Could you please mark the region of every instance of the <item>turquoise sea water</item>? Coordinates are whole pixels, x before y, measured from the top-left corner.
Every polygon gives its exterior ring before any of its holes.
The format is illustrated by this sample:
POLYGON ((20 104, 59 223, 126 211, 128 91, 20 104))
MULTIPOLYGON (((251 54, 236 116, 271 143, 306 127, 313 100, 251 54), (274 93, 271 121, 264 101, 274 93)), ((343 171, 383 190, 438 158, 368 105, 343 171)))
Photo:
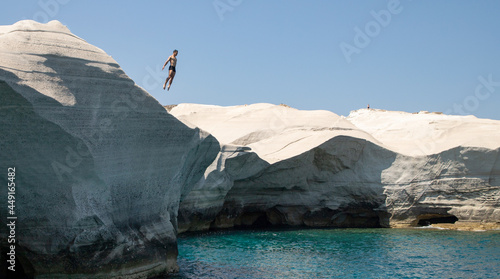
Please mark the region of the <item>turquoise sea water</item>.
POLYGON ((180 236, 179 241, 179 252, 178 263, 181 270, 179 274, 170 278, 500 278, 500 232, 467 232, 440 230, 418 229, 407 230, 399 229, 308 229, 302 230, 268 231, 234 231, 212 232, 194 236, 180 236))

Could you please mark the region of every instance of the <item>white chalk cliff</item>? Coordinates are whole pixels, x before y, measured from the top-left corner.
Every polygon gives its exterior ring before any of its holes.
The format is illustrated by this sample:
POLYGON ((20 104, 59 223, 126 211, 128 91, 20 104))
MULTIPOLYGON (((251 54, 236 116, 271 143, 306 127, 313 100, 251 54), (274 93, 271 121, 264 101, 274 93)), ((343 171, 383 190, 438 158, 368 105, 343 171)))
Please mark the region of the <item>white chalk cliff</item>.
POLYGON ((341 227, 389 227, 414 226, 418 224, 449 222, 500 224, 500 165, 499 158, 500 136, 500 121, 481 119, 470 116, 453 116, 423 112, 417 114, 364 109, 352 112, 347 118, 325 111, 301 111, 281 105, 259 104, 244 106, 225 107, 189 104, 182 104, 172 108, 170 112, 188 125, 196 126, 214 135, 223 145, 220 155, 189 194, 183 196, 179 214, 179 227, 180 231, 241 226, 276 225, 295 225, 341 227))
MULTIPOLYGON (((176 270, 177 247, 176 243, 177 215, 180 195, 198 181, 220 150, 218 142, 211 136, 197 129, 191 129, 166 112, 158 102, 129 78, 112 58, 103 51, 71 33, 67 28, 57 21, 41 24, 31 21, 22 21, 13 25, 0 27, 0 139, 1 153, 0 168, 5 171, 10 167, 16 167, 15 213, 17 217, 16 236, 17 269, 39 278, 144 278, 176 270)), ((2 263, 6 263, 4 251, 8 232, 2 229, 0 236, 2 244, 2 263)), ((0 208, 2 227, 6 228, 7 205, 0 208)), ((7 190, 1 190, 0 197, 1 201, 7 201, 7 190)), ((1 185, 7 185, 7 175, 1 175, 1 185)))
MULTIPOLYGON (((0 26, 0 170, 16 167, 15 213, 16 263, 23 273, 40 278, 146 278, 176 270, 177 232, 246 226, 393 227, 442 222, 500 225, 500 121, 422 112, 417 114, 376 110, 358 110, 345 117, 326 111, 302 111, 282 105, 260 104, 230 107, 184 104, 173 107, 169 113, 151 96, 132 81, 108 54, 74 35, 58 21, 42 24, 31 21, 22 21, 10 26, 0 26)), ((8 207, 0 207, 0 261, 5 265, 9 233, 6 229, 8 207)), ((6 189, 0 191, 0 200, 8 201, 6 189)), ((7 175, 0 175, 0 184, 7 185, 7 175)))

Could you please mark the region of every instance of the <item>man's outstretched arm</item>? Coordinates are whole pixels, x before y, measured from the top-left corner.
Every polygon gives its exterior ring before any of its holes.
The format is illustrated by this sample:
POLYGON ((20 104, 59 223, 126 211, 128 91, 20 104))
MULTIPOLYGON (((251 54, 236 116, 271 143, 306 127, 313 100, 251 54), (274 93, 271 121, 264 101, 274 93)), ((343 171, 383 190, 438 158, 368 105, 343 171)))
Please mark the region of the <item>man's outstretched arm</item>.
POLYGON ((170 61, 171 57, 169 57, 163 66, 162 71, 170 61))

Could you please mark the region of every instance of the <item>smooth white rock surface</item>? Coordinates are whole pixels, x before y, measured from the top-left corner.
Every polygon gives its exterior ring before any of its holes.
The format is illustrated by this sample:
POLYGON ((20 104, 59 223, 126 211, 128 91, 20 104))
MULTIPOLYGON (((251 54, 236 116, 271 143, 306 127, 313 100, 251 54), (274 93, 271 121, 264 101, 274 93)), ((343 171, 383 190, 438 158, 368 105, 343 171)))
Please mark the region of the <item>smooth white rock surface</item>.
MULTIPOLYGON (((108 54, 74 35, 58 21, 41 24, 30 20, 0 27, 0 122, 1 170, 16 166, 16 212, 18 219, 16 230, 19 263, 30 274, 36 274, 38 278, 142 278, 176 270, 176 249, 177 213, 181 194, 191 189, 220 151, 219 143, 211 136, 197 129, 191 129, 165 111, 156 100, 132 81, 108 54)), ((7 214, 7 206, 1 208, 1 222, 5 222, 7 214)), ((7 201, 6 191, 1 191, 0 200, 7 201)), ((3 244, 7 236, 2 229, 1 239, 3 244)), ((6 175, 1 175, 0 182, 6 184, 6 175)))
POLYGON ((194 230, 259 224, 325 226, 413 226, 423 219, 455 217, 460 221, 485 222, 500 222, 500 216, 500 164, 498 159, 500 143, 500 121, 476 118, 472 116, 454 116, 423 112, 417 114, 368 109, 354 111, 346 118, 327 111, 301 111, 282 105, 260 104, 226 107, 192 104, 181 104, 172 108, 171 113, 182 121, 211 133, 223 144, 240 146, 241 151, 230 156, 219 155, 219 162, 208 170, 192 192, 187 195, 181 204, 182 230, 194 230), (242 154, 254 154, 249 161, 242 154), (238 177, 232 176, 236 169, 240 169, 238 177), (206 201, 198 207, 194 201, 206 201), (189 210, 185 210, 183 204, 189 204, 189 210), (223 176, 223 180, 210 178, 223 176))
POLYGON ((498 120, 480 119, 474 116, 445 115, 440 113, 431 113, 427 112, 411 113, 395 111, 389 111, 373 109, 360 109, 350 113, 346 119, 362 130, 365 131, 384 144, 387 148, 399 153, 412 156, 427 155, 438 153, 458 146, 467 147, 482 147, 490 149, 496 149, 500 147, 500 132, 498 120))

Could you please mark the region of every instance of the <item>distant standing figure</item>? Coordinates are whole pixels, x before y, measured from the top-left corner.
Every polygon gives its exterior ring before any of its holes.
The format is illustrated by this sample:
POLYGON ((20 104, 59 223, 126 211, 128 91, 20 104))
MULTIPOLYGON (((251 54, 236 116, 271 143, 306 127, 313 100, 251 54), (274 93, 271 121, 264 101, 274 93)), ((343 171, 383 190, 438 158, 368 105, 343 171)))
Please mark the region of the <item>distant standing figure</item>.
POLYGON ((367 108, 368 109, 370 109, 370 105, 368 103, 367 108))
POLYGON ((163 86, 164 91, 170 79, 170 83, 168 85, 167 90, 169 90, 175 76, 176 72, 176 66, 177 60, 176 56, 178 55, 178 50, 174 50, 172 55, 168 58, 164 65, 162 69, 163 70, 170 61, 169 71, 169 75, 166 80, 163 86))

